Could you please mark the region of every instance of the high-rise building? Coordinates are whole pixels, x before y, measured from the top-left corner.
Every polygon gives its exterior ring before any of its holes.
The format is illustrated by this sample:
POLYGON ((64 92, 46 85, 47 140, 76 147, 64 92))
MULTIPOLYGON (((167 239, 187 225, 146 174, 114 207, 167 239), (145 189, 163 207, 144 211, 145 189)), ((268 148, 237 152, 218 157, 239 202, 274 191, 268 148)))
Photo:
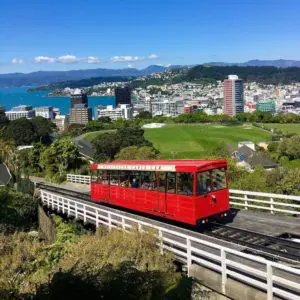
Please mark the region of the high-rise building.
POLYGON ((75 105, 80 104, 84 104, 85 107, 88 107, 88 98, 86 94, 75 94, 70 97, 71 105, 71 107, 72 109, 75 105))
POLYGON ((223 83, 224 89, 224 114, 226 114, 232 116, 236 115, 238 113, 244 112, 244 93, 243 80, 239 79, 237 75, 229 75, 227 80, 226 78, 223 83))
POLYGON ((92 120, 92 108, 90 107, 86 107, 85 104, 81 103, 83 104, 75 104, 70 110, 70 124, 81 124, 85 125, 86 124, 90 121, 92 120))
POLYGON ((131 90, 129 86, 124 86, 126 87, 119 87, 115 88, 115 92, 116 106, 120 105, 121 104, 131 104, 131 90))
POLYGON ((85 94, 77 93, 79 94, 75 94, 70 97, 71 105, 70 112, 70 116, 69 120, 70 124, 81 124, 85 125, 86 124, 90 121, 92 120, 92 108, 88 106, 88 98, 86 94, 85 94))
POLYGON ((24 118, 31 119, 35 117, 35 112, 32 108, 32 106, 26 105, 21 105, 19 106, 14 107, 9 111, 5 112, 6 115, 9 120, 15 120, 20 118, 24 118))

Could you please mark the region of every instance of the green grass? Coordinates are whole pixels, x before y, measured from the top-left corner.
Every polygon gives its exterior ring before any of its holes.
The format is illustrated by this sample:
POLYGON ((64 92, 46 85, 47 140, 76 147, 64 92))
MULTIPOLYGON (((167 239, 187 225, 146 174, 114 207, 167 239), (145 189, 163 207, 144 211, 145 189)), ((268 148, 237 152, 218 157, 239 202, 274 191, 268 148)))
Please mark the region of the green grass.
POLYGON ((295 133, 300 134, 300 124, 296 123, 287 124, 272 123, 268 124, 265 124, 263 125, 269 128, 278 129, 282 131, 284 133, 295 133))
POLYGON ((300 168, 300 159, 297 159, 289 161, 283 163, 283 166, 289 169, 295 169, 300 168))
POLYGON ((89 132, 85 134, 84 135, 84 139, 85 139, 91 142, 93 140, 100 135, 108 132, 112 132, 116 130, 100 130, 102 131, 89 132))
POLYGON ((272 135, 260 129, 250 125, 240 126, 203 125, 202 124, 188 125, 176 125, 170 124, 165 127, 156 129, 145 129, 145 137, 154 144, 155 147, 162 153, 165 158, 172 158, 172 152, 176 153, 176 158, 202 158, 210 154, 211 150, 220 143, 237 146, 237 143, 241 141, 250 141, 257 142, 269 140, 272 135))

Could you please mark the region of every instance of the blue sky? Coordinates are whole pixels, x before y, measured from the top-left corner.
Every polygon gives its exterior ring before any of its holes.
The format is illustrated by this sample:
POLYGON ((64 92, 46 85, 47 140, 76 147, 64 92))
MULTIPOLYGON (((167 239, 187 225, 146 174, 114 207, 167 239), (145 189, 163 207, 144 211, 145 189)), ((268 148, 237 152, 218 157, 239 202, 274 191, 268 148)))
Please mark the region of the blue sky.
POLYGON ((194 64, 213 61, 242 62, 251 59, 276 59, 280 58, 300 60, 300 0, 229 0, 225 1, 215 0, 110 0, 106 1, 100 0, 10 0, 0 2, 0 73, 19 72, 30 72, 40 70, 65 70, 89 68, 124 68, 128 66, 142 68, 151 64, 194 64))

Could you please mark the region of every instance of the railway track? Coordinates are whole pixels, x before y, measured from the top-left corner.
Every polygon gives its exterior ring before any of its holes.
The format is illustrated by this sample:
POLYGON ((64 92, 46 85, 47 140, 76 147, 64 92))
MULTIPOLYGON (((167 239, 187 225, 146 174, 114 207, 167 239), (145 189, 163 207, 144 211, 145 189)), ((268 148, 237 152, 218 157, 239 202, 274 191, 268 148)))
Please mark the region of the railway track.
MULTIPOLYGON (((245 252, 261 256, 275 261, 282 261, 295 264, 300 262, 300 243, 296 242, 251 231, 217 223, 210 223, 208 227, 204 229, 201 233, 210 237, 236 244, 241 245, 245 247, 244 252, 245 252)), ((65 196, 69 196, 86 201, 91 202, 95 205, 95 201, 91 201, 89 194, 71 190, 40 183, 36 186, 65 196)), ((120 207, 118 207, 119 210, 129 211, 120 207)), ((97 204, 100 205, 107 206, 107 204, 97 204)), ((168 220, 162 220, 168 224, 168 220)), ((196 231, 195 227, 192 231, 196 231)), ((138 212, 137 215, 141 215, 138 212)), ((185 229, 188 229, 184 226, 185 229)))
POLYGON ((278 260, 282 260, 282 258, 289 260, 300 262, 300 243, 289 240, 284 239, 263 234, 257 232, 249 231, 245 229, 238 228, 226 225, 216 223, 212 223, 210 228, 203 233, 206 235, 241 245, 247 247, 248 252, 253 253, 253 250, 259 251, 261 256, 264 252, 265 253, 272 255, 274 259, 278 260))

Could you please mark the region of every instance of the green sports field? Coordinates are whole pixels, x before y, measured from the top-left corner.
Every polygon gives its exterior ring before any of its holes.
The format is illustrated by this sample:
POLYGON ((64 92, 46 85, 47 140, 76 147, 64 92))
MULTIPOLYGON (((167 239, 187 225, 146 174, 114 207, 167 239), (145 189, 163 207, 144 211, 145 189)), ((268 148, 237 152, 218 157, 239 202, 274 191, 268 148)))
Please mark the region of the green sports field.
POLYGON ((220 143, 225 143, 231 145, 237 146, 237 143, 241 141, 251 141, 255 142, 266 141, 270 139, 271 134, 260 129, 250 125, 238 126, 208 125, 196 124, 198 125, 176 125, 170 124, 163 128, 151 129, 145 129, 145 138, 152 142, 157 149, 159 149, 165 158, 171 158, 175 155, 176 158, 204 158, 216 146, 220 143))
POLYGON ((300 124, 298 123, 283 124, 275 123, 271 123, 269 124, 265 124, 263 125, 269 128, 278 129, 282 131, 284 133, 293 133, 300 134, 300 124))

